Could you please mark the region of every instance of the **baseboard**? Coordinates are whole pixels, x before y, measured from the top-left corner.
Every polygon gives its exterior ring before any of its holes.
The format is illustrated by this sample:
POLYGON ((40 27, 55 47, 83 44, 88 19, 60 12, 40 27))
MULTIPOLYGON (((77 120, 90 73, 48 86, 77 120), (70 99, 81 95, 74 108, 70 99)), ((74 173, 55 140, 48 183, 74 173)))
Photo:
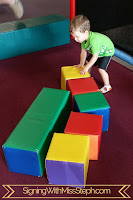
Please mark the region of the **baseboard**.
POLYGON ((133 71, 133 66, 126 62, 115 56, 113 56, 112 59, 117 62, 124 66, 132 71, 133 71))

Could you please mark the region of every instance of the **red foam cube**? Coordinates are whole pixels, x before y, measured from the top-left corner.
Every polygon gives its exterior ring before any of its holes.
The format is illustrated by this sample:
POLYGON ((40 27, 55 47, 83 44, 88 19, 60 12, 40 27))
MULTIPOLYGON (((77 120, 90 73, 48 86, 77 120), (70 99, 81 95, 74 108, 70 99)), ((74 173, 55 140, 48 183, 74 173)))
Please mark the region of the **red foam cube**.
POLYGON ((100 148, 101 140, 102 130, 103 118, 101 115, 97 115, 85 113, 75 112, 71 112, 71 114, 70 115, 64 131, 64 133, 69 134, 73 134, 86 135, 90 137, 90 152, 89 159, 92 160, 98 160, 100 148))
POLYGON ((73 111, 74 104, 74 100, 73 100, 74 95, 86 93, 95 92, 99 91, 99 89, 94 79, 93 78, 93 77, 89 78, 85 78, 75 79, 71 79, 67 81, 67 89, 70 91, 71 95, 71 105, 73 111))

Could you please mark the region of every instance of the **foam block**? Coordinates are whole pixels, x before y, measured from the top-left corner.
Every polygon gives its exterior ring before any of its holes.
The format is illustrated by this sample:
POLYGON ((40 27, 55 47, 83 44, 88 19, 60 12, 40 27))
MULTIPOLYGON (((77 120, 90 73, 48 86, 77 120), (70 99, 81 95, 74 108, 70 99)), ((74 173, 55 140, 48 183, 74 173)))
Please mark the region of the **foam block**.
POLYGON ((62 16, 56 14, 56 15, 43 16, 35 18, 29 19, 21 20, 0 24, 0 45, 2 48, 2 50, 0 54, 0 60, 25 54, 54 47, 70 43, 69 23, 69 19, 66 18, 62 16))
POLYGON ((70 113, 70 92, 57 89, 47 88, 43 88, 42 90, 30 107, 18 124, 4 144, 3 147, 4 152, 7 164, 10 171, 25 174, 37 176, 42 176, 45 169, 44 161, 54 132, 63 131, 66 125, 67 120, 70 113))
POLYGON ((69 90, 71 94, 71 107, 73 111, 74 105, 73 99, 74 95, 86 93, 92 92, 96 92, 100 90, 99 89, 94 79, 93 78, 92 76, 91 78, 87 78, 75 79, 71 79, 67 81, 67 90, 69 90))
POLYGON ((88 135, 90 138, 90 148, 89 159, 92 160, 98 160, 100 148, 101 139, 102 127, 103 121, 103 117, 99 115, 90 114, 75 112, 71 112, 64 132, 67 134, 82 135, 88 135))
POLYGON ((90 77, 90 75, 88 72, 84 75, 81 75, 80 72, 81 69, 77 69, 76 67, 72 66, 65 66, 61 68, 61 88, 62 90, 66 90, 67 88, 67 80, 71 79, 75 79, 84 78, 90 77))
POLYGON ((87 136, 75 135, 59 133, 54 133, 47 156, 46 157, 46 170, 48 178, 50 184, 63 185, 71 185, 75 186, 84 187, 86 180, 88 170, 89 160, 89 137, 87 136))
POLYGON ((110 107, 108 103, 103 94, 99 91, 99 92, 88 93, 76 95, 74 97, 74 111, 76 111, 86 113, 101 115, 103 116, 103 124, 102 131, 107 131, 109 126, 110 107))

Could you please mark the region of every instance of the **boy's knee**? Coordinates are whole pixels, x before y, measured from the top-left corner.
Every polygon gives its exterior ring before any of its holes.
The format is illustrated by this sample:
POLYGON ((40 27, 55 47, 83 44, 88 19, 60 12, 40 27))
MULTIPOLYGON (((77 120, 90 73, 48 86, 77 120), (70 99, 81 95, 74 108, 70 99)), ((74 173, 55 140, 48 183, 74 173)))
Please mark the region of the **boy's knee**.
POLYGON ((105 69, 99 68, 97 69, 100 71, 107 71, 105 69))

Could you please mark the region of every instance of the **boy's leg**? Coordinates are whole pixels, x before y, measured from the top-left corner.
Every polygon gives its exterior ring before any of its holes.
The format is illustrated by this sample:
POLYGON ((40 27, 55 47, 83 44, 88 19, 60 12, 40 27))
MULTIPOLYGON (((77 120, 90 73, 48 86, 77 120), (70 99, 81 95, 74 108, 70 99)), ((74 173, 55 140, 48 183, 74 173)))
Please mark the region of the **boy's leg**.
POLYGON ((20 18, 23 16, 23 6, 20 0, 0 0, 0 4, 5 4, 9 5, 9 6, 12 10, 14 13, 15 17, 19 19, 20 18))
POLYGON ((20 19, 23 15, 24 9, 23 11, 23 6, 20 0, 15 0, 15 2, 11 4, 10 3, 10 7, 13 11, 16 18, 20 19))
POLYGON ((111 57, 104 57, 99 59, 99 63, 98 70, 100 74, 104 84, 104 86, 99 90, 103 93, 105 93, 111 90, 112 88, 110 84, 109 77, 108 73, 106 71, 111 59, 111 57))
POLYGON ((98 68, 98 70, 102 78, 104 85, 105 86, 109 86, 110 84, 109 80, 109 76, 107 72, 105 70, 98 68))

